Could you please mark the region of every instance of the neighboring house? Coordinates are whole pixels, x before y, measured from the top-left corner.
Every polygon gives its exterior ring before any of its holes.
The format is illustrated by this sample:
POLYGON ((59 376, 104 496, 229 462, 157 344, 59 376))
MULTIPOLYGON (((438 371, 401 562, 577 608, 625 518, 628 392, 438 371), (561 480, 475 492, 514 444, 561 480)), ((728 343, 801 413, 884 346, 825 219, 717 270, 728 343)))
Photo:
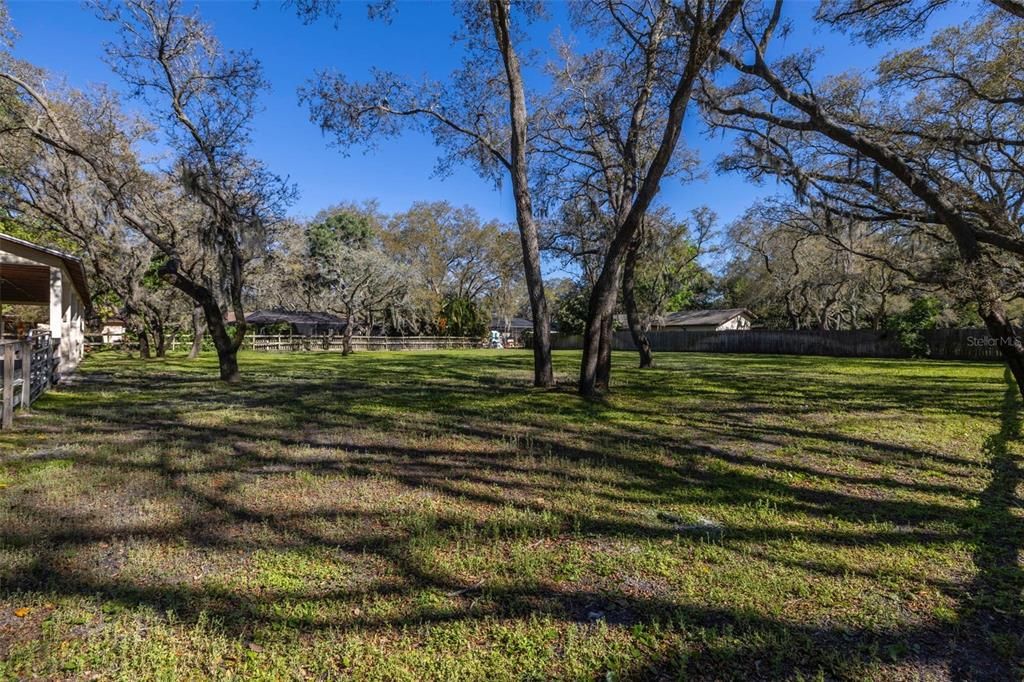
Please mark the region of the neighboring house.
POLYGON ((518 336, 525 332, 533 329, 533 324, 531 320, 519 317, 505 318, 498 316, 492 316, 490 323, 489 330, 518 336))
MULTIPOLYGON (((49 307, 49 324, 39 326, 49 330, 58 352, 60 373, 74 368, 84 355, 84 322, 90 298, 83 262, 76 256, 0 233, 0 312, 5 304, 31 305, 49 307)), ((0 327, 0 337, 6 332, 0 327)))
POLYGON ((492 332, 492 344, 494 334, 497 334, 503 347, 515 347, 524 345, 525 340, 525 336, 528 332, 532 334, 533 326, 533 322, 526 318, 518 317, 506 318, 499 316, 492 316, 488 330, 492 332))
POLYGON ((734 309, 702 310, 669 312, 653 321, 652 329, 668 331, 710 331, 747 330, 751 329, 754 317, 749 310, 742 308, 734 309))
MULTIPOLYGON (((751 329, 754 317, 749 310, 742 308, 731 309, 680 311, 666 313, 652 321, 651 330, 664 331, 712 331, 745 330, 751 329)), ((616 315, 615 320, 620 328, 627 329, 628 325, 626 315, 616 315)))
MULTIPOLYGON (((337 316, 328 313, 304 311, 262 310, 246 313, 246 322, 254 333, 275 333, 286 325, 292 334, 302 336, 320 336, 343 332, 346 326, 345 320, 337 316)), ((234 323, 234 315, 229 312, 225 317, 225 322, 234 323)))
POLYGON ((113 318, 103 320, 100 332, 103 344, 119 344, 125 341, 126 328, 126 324, 123 320, 113 318))

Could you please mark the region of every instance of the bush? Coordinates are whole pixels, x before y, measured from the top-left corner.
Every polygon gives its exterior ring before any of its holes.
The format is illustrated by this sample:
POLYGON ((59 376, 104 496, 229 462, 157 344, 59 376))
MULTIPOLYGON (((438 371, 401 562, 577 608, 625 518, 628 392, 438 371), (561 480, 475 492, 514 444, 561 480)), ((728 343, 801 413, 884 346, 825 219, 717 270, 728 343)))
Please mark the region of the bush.
POLYGON ((468 337, 482 337, 487 330, 489 319, 485 317, 477 303, 469 298, 449 295, 444 298, 437 321, 438 333, 443 336, 468 337))
POLYGON ((903 312, 888 318, 885 327, 895 334, 899 342, 912 357, 926 357, 930 350, 927 342, 926 333, 936 328, 941 311, 941 305, 938 300, 932 297, 923 297, 914 300, 909 308, 903 312))
POLYGON ((558 326, 558 332, 563 335, 582 335, 585 331, 588 314, 590 294, 590 288, 578 284, 558 300, 555 309, 554 319, 558 326))

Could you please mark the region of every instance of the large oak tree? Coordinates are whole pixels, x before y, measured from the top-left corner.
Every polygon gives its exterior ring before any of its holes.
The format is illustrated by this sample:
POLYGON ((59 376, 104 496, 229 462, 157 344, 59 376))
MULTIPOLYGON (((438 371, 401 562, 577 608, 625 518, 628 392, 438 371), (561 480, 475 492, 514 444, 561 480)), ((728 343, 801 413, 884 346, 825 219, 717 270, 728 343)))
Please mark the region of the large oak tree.
POLYGON ((196 13, 187 14, 178 0, 136 0, 123 4, 101 4, 96 8, 103 18, 117 25, 120 40, 107 46, 110 66, 147 106, 171 154, 167 165, 147 164, 138 157, 134 139, 125 132, 115 97, 87 96, 69 91, 46 92, 37 70, 4 58, 0 75, 13 110, 22 114, 4 135, 26 136, 67 160, 77 160, 105 194, 104 200, 124 224, 149 242, 161 255, 160 276, 202 307, 208 331, 218 354, 221 379, 238 381, 237 353, 245 333, 243 302, 245 263, 264 250, 269 232, 278 222, 294 191, 247 153, 251 122, 259 94, 266 86, 258 63, 250 54, 225 51, 196 13), (223 317, 229 309, 237 322, 233 335, 223 317))
MULTIPOLYGON (((812 53, 772 55, 772 38, 782 23, 783 1, 778 0, 766 11, 747 9, 743 35, 734 45, 721 47, 720 53, 740 77, 722 88, 706 84, 706 101, 720 125, 741 132, 741 150, 726 164, 755 175, 771 174, 788 181, 798 196, 831 216, 888 226, 894 234, 928 234, 952 256, 940 277, 951 290, 973 303, 1024 393, 1024 347, 1006 310, 1005 299, 1018 293, 1006 287, 1019 282, 1020 258, 1023 254, 1024 160, 1024 84, 1019 77, 1024 67, 1024 25, 1014 13, 995 8, 978 22, 939 31, 925 46, 895 54, 880 64, 873 79, 861 74, 844 74, 825 79, 816 77, 812 53)), ((886 15, 872 15, 863 21, 876 26, 886 15)))

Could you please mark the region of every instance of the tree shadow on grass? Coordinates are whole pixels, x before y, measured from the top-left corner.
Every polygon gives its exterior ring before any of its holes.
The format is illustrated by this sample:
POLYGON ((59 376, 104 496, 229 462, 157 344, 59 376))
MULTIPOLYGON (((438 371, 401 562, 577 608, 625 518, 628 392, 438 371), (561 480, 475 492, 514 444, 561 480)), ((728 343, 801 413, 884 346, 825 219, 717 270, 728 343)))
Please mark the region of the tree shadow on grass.
MULTIPOLYGON (((971 491, 925 482, 829 471, 671 439, 652 423, 613 423, 615 405, 591 405, 564 394, 536 393, 518 381, 484 380, 458 356, 432 357, 427 370, 411 355, 345 371, 325 370, 322 359, 295 358, 280 375, 263 366, 243 388, 223 388, 188 374, 143 372, 73 389, 84 399, 53 409, 57 433, 76 433, 64 454, 81 472, 111 486, 132 482, 138 490, 99 490, 129 504, 138 496, 177 502, 182 511, 171 524, 129 523, 130 512, 106 518, 92 506, 61 511, 28 491, 11 500, 30 523, 0 530, 0 544, 33 551, 33 562, 19 574, 0 576, 2 591, 21 590, 104 599, 171 612, 186 623, 211 615, 233 637, 248 638, 259 628, 287 628, 301 635, 336 630, 367 632, 452 622, 505 621, 538 614, 589 628, 596 616, 618 627, 674 627, 677 651, 652 651, 622 674, 640 679, 685 672, 692 677, 772 678, 818 673, 847 678, 879 660, 933 669, 951 662, 951 675, 981 678, 1012 672, 1012 635, 1019 632, 1021 527, 1011 511, 1020 474, 1009 445, 1019 438, 1017 404, 1009 392, 1001 432, 988 439, 993 481, 981 496, 981 511, 906 496, 919 493, 959 500, 971 491), (712 550, 741 562, 767 543, 801 542, 831 550, 944 545, 970 534, 976 536, 978 577, 966 589, 942 585, 963 603, 961 627, 862 625, 820 619, 807 624, 740 606, 721 607, 654 590, 640 593, 601 581, 554 582, 542 576, 528 580, 486 571, 480 581, 423 558, 424 542, 500 554, 524 544, 557 552, 563 545, 582 545, 597 552, 616 543, 711 545, 712 550), (384 567, 381 573, 355 584, 246 590, 170 578, 176 567, 151 580, 122 572, 124 560, 109 548, 178 542, 199 553, 236 552, 243 562, 262 552, 331 552, 384 567), (720 537, 703 537, 638 513, 637 508, 698 503, 705 498, 727 508, 751 508, 768 498, 779 515, 827 524, 803 528, 783 524, 728 526, 720 537), (334 475, 353 485, 378 485, 384 493, 441 500, 442 506, 408 528, 400 506, 360 509, 340 497, 314 505, 266 506, 262 491, 300 491, 334 475), (543 411, 509 413, 508 404, 537 395, 565 421, 557 434, 543 411), (349 608, 376 599, 405 599, 413 605, 390 616, 349 608), (340 605, 327 616, 278 609, 280 604, 312 601, 340 605), (825 479, 839 488, 826 491, 779 481, 774 474, 825 479), (573 509, 576 498, 559 497, 596 481, 587 508, 573 509), (70 569, 69 556, 94 551, 97 566, 70 569), (886 497, 869 499, 847 486, 870 487, 886 497), (205 412, 226 412, 225 422, 203 423, 205 412), (945 520, 954 528, 941 533, 922 524, 945 520), (442 603, 418 603, 425 593, 442 603), (326 531, 333 524, 352 532, 326 531)), ((857 452, 964 460, 946 454, 889 447, 886 443, 759 421, 764 410, 732 411, 729 423, 716 426, 710 414, 695 415, 691 430, 707 442, 724 439, 784 445, 811 436, 857 452)), ((703 379, 730 390, 745 381, 740 370, 733 376, 705 375, 703 379)), ((526 360, 500 358, 493 371, 524 374, 526 360)), ((809 561, 792 561, 810 577, 835 571, 809 561)), ((832 399, 851 400, 847 386, 832 399)), ((764 392, 746 398, 756 406, 764 392)))
POLYGON ((976 547, 972 557, 977 573, 961 600, 958 640, 951 669, 955 678, 962 679, 988 679, 997 680, 1020 679, 1024 674, 1024 572, 1020 560, 1024 544, 1024 518, 1013 510, 1021 505, 1017 491, 1024 482, 1020 461, 1021 403, 1012 375, 1006 370, 1007 389, 1004 395, 1000 430, 986 439, 985 450, 991 472, 991 481, 979 497, 979 504, 974 513, 976 547))

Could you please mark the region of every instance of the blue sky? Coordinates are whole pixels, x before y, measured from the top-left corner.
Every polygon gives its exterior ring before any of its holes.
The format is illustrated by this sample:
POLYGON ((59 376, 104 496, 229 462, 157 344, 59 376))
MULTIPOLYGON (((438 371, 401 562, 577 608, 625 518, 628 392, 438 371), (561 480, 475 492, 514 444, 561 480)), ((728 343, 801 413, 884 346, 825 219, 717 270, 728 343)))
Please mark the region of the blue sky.
MULTIPOLYGON (((339 201, 376 198, 385 212, 401 211, 417 200, 446 200, 475 207, 483 217, 514 221, 514 206, 508 185, 498 190, 465 167, 442 179, 433 175, 437 154, 430 138, 413 133, 382 143, 368 155, 357 149, 345 155, 330 146, 298 101, 296 90, 319 69, 333 69, 362 80, 373 66, 413 77, 445 78, 461 61, 460 47, 450 42, 457 25, 447 1, 402 3, 391 24, 367 20, 364 2, 349 2, 337 27, 329 20, 306 25, 276 0, 264 0, 257 6, 249 0, 198 3, 202 16, 211 23, 222 44, 234 49, 251 49, 261 61, 273 89, 262 100, 264 108, 254 122, 253 154, 298 185, 301 194, 291 213, 302 218, 339 201)), ((111 27, 77 2, 9 1, 12 20, 21 35, 14 53, 81 88, 96 83, 119 84, 102 60, 102 44, 113 36, 111 27)), ((724 224, 741 214, 757 197, 775 191, 773 186, 757 187, 734 175, 715 176, 709 169, 716 156, 729 146, 719 138, 707 139, 696 116, 688 118, 685 143, 698 150, 709 177, 692 183, 666 182, 659 200, 681 214, 705 203, 715 210, 724 224)), ((786 5, 795 30, 786 40, 786 50, 812 45, 824 48, 819 62, 822 73, 870 67, 889 46, 872 49, 851 45, 846 37, 818 28, 809 20, 817 3, 797 2, 786 5)), ((550 21, 533 27, 530 38, 537 47, 544 48, 556 25, 567 35, 563 6, 553 5, 550 21)), ((939 25, 967 16, 966 8, 948 10, 932 22, 939 25)))

